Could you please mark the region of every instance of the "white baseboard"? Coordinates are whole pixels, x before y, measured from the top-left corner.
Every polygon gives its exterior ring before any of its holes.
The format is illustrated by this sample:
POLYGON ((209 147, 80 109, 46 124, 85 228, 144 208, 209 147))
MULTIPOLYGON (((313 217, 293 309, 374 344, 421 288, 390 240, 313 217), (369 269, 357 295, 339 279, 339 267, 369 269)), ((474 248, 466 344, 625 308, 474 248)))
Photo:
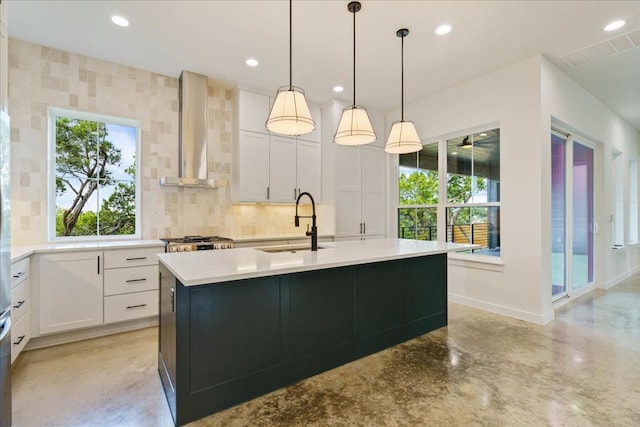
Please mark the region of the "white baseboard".
POLYGON ((629 270, 610 279, 606 282, 603 288, 604 289, 609 289, 614 286, 618 284, 629 277, 639 272, 640 270, 640 265, 639 265, 630 270, 629 270))
POLYGON ((152 316, 152 317, 117 323, 90 328, 74 330, 73 331, 44 335, 30 339, 24 350, 30 350, 68 343, 88 339, 124 332, 135 330, 158 325, 158 316, 152 316))
POLYGON ((541 315, 520 310, 516 310, 511 308, 469 298, 449 293, 448 297, 449 301, 460 304, 465 305, 487 311, 497 314, 515 318, 533 323, 542 325, 547 323, 554 319, 554 311, 552 310, 541 315))

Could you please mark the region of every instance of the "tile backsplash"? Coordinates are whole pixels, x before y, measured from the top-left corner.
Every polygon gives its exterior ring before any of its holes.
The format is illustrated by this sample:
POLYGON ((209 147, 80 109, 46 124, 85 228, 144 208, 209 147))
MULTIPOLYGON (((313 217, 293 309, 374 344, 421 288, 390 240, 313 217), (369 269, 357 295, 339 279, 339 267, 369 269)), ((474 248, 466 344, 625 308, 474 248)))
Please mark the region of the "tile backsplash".
MULTIPOLYGON (((139 120, 141 128, 141 222, 143 239, 196 234, 230 236, 236 238, 260 237, 266 235, 304 235, 304 228, 295 228, 293 223, 294 205, 235 205, 231 203, 230 187, 223 187, 216 190, 172 187, 161 187, 158 180, 163 176, 178 176, 178 79, 10 38, 9 45, 9 110, 11 121, 11 237, 13 246, 47 243, 47 189, 53 184, 48 183, 48 108, 53 107, 139 120)), ((209 78, 208 172, 210 177, 231 182, 233 119, 233 90, 209 78)))

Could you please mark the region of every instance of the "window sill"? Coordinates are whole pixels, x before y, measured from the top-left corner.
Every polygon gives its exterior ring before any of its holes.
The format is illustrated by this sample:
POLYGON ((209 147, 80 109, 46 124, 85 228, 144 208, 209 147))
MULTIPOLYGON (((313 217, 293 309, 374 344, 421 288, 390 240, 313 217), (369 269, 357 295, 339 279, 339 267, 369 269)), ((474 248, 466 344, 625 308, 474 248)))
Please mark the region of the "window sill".
POLYGON ((486 270, 502 272, 504 267, 504 261, 499 257, 453 253, 448 253, 448 263, 449 265, 486 270))

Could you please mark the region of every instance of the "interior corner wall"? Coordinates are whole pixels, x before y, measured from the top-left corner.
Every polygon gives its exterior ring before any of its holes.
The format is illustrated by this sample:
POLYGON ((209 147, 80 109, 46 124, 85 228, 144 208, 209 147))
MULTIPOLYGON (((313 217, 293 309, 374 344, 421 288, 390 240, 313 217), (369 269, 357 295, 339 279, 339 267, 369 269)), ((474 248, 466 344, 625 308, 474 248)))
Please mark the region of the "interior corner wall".
MULTIPOLYGON (((596 287, 607 288, 640 270, 640 245, 627 245, 622 249, 612 251, 612 228, 613 202, 611 196, 614 185, 614 175, 611 162, 611 153, 614 148, 621 152, 623 157, 625 190, 625 205, 628 205, 628 184, 629 178, 628 167, 629 159, 640 158, 640 132, 570 78, 547 59, 543 58, 541 70, 541 87, 543 114, 541 129, 547 133, 552 123, 559 124, 568 131, 587 138, 597 143, 600 154, 600 162, 596 164, 596 209, 595 216, 599 230, 596 236, 595 275, 596 287)), ((548 181, 544 187, 543 200, 550 200, 550 173, 542 175, 548 181)), ((546 170, 550 169, 550 152, 544 150, 546 170)), ((543 234, 550 236, 550 226, 543 228, 543 234)), ((550 265, 550 255, 545 263, 550 265)), ((625 229, 625 240, 628 235, 625 229)))
MULTIPOLYGON (((498 123, 501 131, 501 257, 504 265, 498 268, 485 268, 479 263, 449 263, 449 300, 537 323, 544 323, 554 316, 543 303, 543 285, 547 283, 540 273, 546 247, 542 246, 541 231, 543 213, 540 202, 542 195, 540 167, 543 149, 540 139, 541 105, 540 94, 540 69, 542 57, 538 55, 466 82, 405 106, 405 117, 413 120, 422 139, 431 140, 479 126, 498 123)), ((394 111, 388 117, 397 117, 398 112, 394 111)))

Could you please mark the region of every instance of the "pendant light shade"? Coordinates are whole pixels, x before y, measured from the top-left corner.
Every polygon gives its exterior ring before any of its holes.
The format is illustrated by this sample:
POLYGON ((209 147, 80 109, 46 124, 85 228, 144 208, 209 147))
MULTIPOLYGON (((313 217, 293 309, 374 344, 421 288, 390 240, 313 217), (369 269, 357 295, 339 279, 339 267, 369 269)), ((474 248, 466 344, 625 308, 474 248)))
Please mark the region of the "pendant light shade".
POLYGON ((373 129, 365 108, 360 106, 353 105, 344 108, 334 139, 337 144, 344 145, 362 145, 370 143, 376 140, 376 135, 373 129))
POLYGON ((288 86, 284 86, 279 88, 268 119, 266 123, 267 129, 271 132, 284 135, 301 135, 309 133, 315 129, 315 125, 314 121, 311 117, 310 111, 305 98, 304 91, 298 87, 288 86))
POLYGON ((315 123, 311 116, 304 92, 301 88, 293 86, 292 81, 292 0, 289 0, 289 63, 289 85, 283 86, 279 88, 268 118, 266 122, 266 128, 271 132, 282 135, 293 136, 308 134, 315 129, 315 123))
POLYGON ((401 29, 396 32, 397 36, 401 38, 402 51, 401 60, 401 120, 393 123, 385 148, 386 152, 392 154, 405 154, 420 151, 423 147, 416 130, 415 126, 413 122, 404 120, 404 60, 403 56, 404 50, 404 39, 409 33, 409 29, 401 29))
POLYGON ((334 142, 341 145, 351 145, 351 146, 367 144, 376 141, 376 135, 366 110, 364 107, 356 105, 356 80, 355 75, 356 43, 355 15, 361 8, 361 3, 356 1, 348 3, 348 11, 353 14, 353 105, 344 108, 334 138, 334 142))
POLYGON ((392 154, 403 154, 416 152, 421 150, 423 147, 418 136, 414 123, 411 121, 398 121, 393 123, 385 149, 386 152, 392 154))

